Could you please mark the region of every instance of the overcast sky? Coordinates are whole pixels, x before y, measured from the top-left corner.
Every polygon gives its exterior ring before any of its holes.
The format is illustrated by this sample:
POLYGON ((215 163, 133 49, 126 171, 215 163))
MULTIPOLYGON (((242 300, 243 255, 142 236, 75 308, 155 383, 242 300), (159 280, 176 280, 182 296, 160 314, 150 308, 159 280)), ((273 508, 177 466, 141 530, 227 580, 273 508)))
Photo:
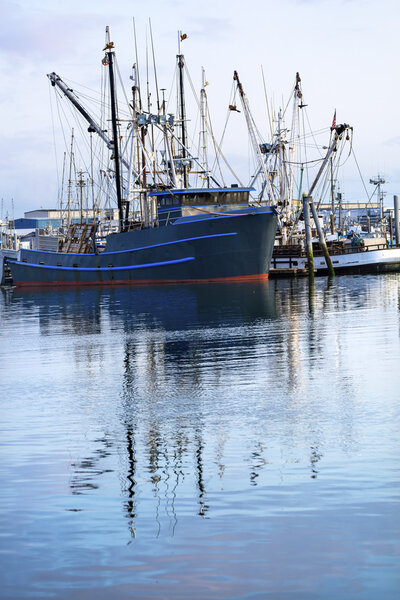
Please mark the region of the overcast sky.
MULTIPOLYGON (((11 198, 14 203, 14 216, 19 217, 28 209, 57 206, 58 186, 47 73, 55 70, 61 77, 90 85, 95 83, 102 55, 105 25, 110 26, 121 69, 128 77, 133 60, 132 21, 134 16, 139 42, 144 41, 147 22, 151 19, 161 88, 170 86, 177 50, 177 30, 183 30, 188 36, 183 49, 193 79, 200 83, 201 66, 206 67, 210 105, 222 104, 225 113, 231 90, 233 69, 238 69, 256 117, 261 120, 265 115, 264 95, 260 70, 263 65, 268 93, 276 104, 289 95, 297 71, 301 73, 304 96, 313 126, 317 129, 330 126, 335 108, 338 122, 346 122, 354 126, 354 149, 367 186, 372 191, 369 179, 379 173, 386 177, 387 205, 391 204, 393 194, 400 194, 400 137, 398 113, 399 93, 399 57, 400 5, 397 0, 366 0, 216 0, 150 0, 146 2, 91 0, 0 0, 1 13, 0 56, 1 82, 0 94, 2 129, 0 141, 1 197, 3 201, 3 214, 7 209, 11 213, 11 198)), ((347 161, 339 182, 347 200, 366 200, 354 161, 347 161)), ((243 150, 243 161, 247 160, 247 140, 231 147, 233 159, 237 163, 243 150)), ((140 43, 139 52, 146 52, 140 43)))

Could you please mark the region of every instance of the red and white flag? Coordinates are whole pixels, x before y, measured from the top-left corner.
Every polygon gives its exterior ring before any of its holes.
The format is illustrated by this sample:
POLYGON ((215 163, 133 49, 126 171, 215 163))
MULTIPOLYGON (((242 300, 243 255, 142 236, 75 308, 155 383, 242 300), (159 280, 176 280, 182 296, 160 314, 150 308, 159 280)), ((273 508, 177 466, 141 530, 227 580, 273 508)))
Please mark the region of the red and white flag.
POLYGON ((332 123, 331 129, 333 130, 336 126, 336 108, 335 110, 332 123))

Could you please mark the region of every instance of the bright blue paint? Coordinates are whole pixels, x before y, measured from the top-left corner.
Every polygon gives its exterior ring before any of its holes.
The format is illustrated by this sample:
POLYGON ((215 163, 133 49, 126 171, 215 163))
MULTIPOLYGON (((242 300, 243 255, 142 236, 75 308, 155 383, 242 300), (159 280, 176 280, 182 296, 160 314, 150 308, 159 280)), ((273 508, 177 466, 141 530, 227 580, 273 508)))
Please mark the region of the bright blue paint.
POLYGON ((182 239, 169 242, 166 242, 149 246, 142 247, 133 249, 119 251, 103 252, 102 255, 110 255, 128 252, 143 250, 160 247, 168 245, 173 245, 173 244, 186 242, 204 239, 220 237, 232 236, 237 235, 237 232, 230 232, 232 233, 215 234, 182 239))
POLYGON ((160 262, 143 264, 139 265, 132 265, 120 267, 80 268, 82 267, 64 267, 48 265, 42 265, 33 263, 29 263, 13 261, 9 261, 9 263, 15 263, 24 266, 46 269, 59 270, 63 271, 86 272, 104 272, 128 270, 147 268, 175 264, 195 260, 195 257, 188 257, 186 258, 160 262))
MULTIPOLYGON (((269 210, 267 211, 262 211, 252 212, 233 214, 223 214, 220 216, 213 216, 210 218, 206 217, 206 218, 195 219, 188 221, 189 220, 184 221, 178 218, 172 225, 178 225, 189 224, 200 221, 205 221, 215 219, 227 218, 240 217, 258 214, 266 214, 274 212, 269 210)), ((182 217, 182 219, 187 219, 187 217, 182 217)))
MULTIPOLYGON (((230 232, 232 233, 215 234, 181 239, 148 246, 117 251, 106 252, 102 252, 100 256, 105 256, 124 253, 137 251, 144 250, 180 243, 204 239, 219 237, 230 236, 237 235, 237 232, 230 232)), ((54 252, 44 251, 39 251, 42 253, 50 254, 54 255, 54 252)), ((64 255, 72 255, 77 256, 77 253, 64 253, 64 255)), ((95 256, 91 253, 84 255, 87 256, 95 256)), ((34 250, 26 249, 27 251, 38 252, 34 250)))

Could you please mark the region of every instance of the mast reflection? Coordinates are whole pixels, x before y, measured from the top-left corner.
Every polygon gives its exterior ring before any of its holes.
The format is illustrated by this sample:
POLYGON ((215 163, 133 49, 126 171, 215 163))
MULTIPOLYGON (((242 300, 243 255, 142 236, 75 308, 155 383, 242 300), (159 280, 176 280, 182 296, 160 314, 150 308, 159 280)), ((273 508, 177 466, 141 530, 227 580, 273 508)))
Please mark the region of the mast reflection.
MULTIPOLYGON (((18 310, 37 315, 41 336, 68 341, 67 350, 86 389, 96 381, 98 395, 102 397, 101 383, 107 384, 104 367, 111 380, 105 405, 92 404, 100 434, 90 441, 91 449, 83 458, 72 462, 71 493, 75 496, 103 493, 107 474, 119 475, 124 520, 128 523, 130 542, 139 532, 150 506, 155 535, 173 535, 185 511, 209 519, 216 509, 215 492, 237 485, 259 494, 278 472, 289 477, 286 465, 303 465, 308 477, 317 478, 323 468, 324 403, 330 403, 329 390, 320 383, 320 395, 315 391, 321 369, 340 378, 344 369, 341 322, 329 319, 329 314, 341 312, 344 304, 357 307, 370 292, 359 280, 359 290, 350 288, 339 297, 336 282, 316 281, 310 298, 308 280, 284 280, 260 284, 191 286, 155 288, 59 291, 27 294, 16 290, 12 300, 18 310)), ((340 435, 338 446, 346 450, 354 447, 353 408, 354 384, 351 374, 339 381, 343 396, 327 409, 338 411, 340 435)))

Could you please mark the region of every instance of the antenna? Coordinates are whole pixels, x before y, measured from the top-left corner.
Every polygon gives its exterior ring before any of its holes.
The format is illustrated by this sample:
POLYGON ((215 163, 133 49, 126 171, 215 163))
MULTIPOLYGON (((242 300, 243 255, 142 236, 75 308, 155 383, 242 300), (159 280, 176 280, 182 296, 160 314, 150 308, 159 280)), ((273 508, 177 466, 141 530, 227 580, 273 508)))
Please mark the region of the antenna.
POLYGON ((159 91, 158 87, 157 74, 155 56, 153 38, 151 22, 151 20, 149 17, 149 26, 151 43, 153 62, 153 66, 155 82, 156 91, 157 103, 157 111, 160 112, 159 91))
POLYGON ((139 65, 137 46, 137 40, 135 24, 135 20, 133 17, 134 42, 135 52, 135 58, 136 62, 135 64, 136 68, 137 86, 137 87, 139 91, 139 102, 140 110, 142 109, 140 87, 139 65))

